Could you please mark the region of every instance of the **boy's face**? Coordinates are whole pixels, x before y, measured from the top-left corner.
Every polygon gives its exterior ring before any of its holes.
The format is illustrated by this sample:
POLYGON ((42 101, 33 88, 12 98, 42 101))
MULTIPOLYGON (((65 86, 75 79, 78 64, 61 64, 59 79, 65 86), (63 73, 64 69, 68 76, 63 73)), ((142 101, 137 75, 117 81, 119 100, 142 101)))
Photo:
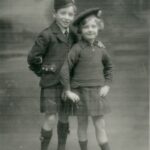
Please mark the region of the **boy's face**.
POLYGON ((90 42, 94 41, 98 34, 99 28, 97 23, 95 19, 96 18, 92 18, 88 19, 88 18, 84 21, 87 21, 85 23, 81 28, 81 33, 84 39, 85 39, 90 42))
POLYGON ((68 28, 69 26, 72 22, 74 20, 75 14, 74 6, 69 6, 69 7, 58 9, 60 10, 56 10, 58 11, 54 13, 54 16, 57 23, 63 28, 68 28))

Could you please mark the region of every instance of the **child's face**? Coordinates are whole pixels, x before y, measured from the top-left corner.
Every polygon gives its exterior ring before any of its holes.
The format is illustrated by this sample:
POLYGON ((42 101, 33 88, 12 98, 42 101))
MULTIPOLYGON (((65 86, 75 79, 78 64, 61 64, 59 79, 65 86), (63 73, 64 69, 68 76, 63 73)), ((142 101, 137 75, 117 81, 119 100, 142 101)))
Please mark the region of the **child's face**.
POLYGON ((81 28, 81 33, 83 38, 90 42, 93 42, 97 36, 98 35, 99 27, 97 23, 95 18, 93 17, 91 18, 86 18, 85 23, 81 28))
POLYGON ((69 7, 58 9, 60 10, 56 10, 58 11, 54 13, 54 17, 55 17, 57 23, 63 28, 68 28, 70 24, 71 24, 74 19, 75 15, 75 10, 74 6, 69 6, 69 7))

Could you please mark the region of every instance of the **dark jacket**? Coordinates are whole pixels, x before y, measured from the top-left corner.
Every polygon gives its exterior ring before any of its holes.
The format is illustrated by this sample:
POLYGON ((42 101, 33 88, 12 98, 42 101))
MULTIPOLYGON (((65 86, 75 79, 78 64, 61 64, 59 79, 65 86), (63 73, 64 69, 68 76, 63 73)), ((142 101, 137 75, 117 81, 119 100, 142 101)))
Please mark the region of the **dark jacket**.
POLYGON ((73 47, 70 52, 69 51, 67 62, 66 60, 61 70, 61 79, 62 83, 67 90, 67 88, 69 89, 70 88, 69 83, 70 85, 69 81, 71 81, 71 87, 75 88, 78 87, 84 87, 99 86, 103 86, 111 83, 112 79, 112 63, 110 57, 105 48, 103 45, 100 45, 100 42, 94 41, 96 42, 92 45, 84 40, 82 40, 73 46, 73 47), (68 69, 70 73, 70 77, 68 74, 68 69))
POLYGON ((65 37, 56 23, 57 22, 53 22, 51 26, 42 31, 37 38, 31 50, 28 55, 28 63, 30 67, 33 70, 37 70, 35 71, 40 72, 41 78, 40 85, 42 88, 46 88, 57 84, 59 83, 59 72, 66 58, 68 53, 74 43, 75 44, 77 41, 77 35, 71 28, 70 30, 68 39, 65 37))

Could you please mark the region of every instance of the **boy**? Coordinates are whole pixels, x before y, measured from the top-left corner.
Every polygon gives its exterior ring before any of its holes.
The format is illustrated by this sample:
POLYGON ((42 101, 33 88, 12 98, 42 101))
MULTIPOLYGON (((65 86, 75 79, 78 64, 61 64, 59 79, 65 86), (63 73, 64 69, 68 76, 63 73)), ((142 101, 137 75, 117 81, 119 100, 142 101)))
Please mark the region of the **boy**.
POLYGON ((109 106, 105 98, 108 93, 110 88, 110 84, 112 80, 112 65, 110 57, 105 48, 101 43, 97 41, 98 34, 99 30, 102 30, 104 25, 100 17, 101 13, 100 8, 92 8, 85 11, 79 15, 76 19, 73 24, 77 27, 80 34, 81 34, 81 38, 79 42, 75 44, 69 53, 68 57, 63 66, 61 70, 61 81, 64 85, 66 97, 69 97, 73 101, 77 100, 76 99, 75 95, 71 95, 73 92, 79 95, 80 99, 78 103, 78 107, 75 113, 77 115, 78 123, 78 137, 81 150, 87 150, 87 143, 88 141, 87 136, 88 120, 88 116, 91 116, 95 129, 95 133, 97 141, 101 149, 102 150, 110 150, 108 142, 108 139, 105 127, 104 115, 110 111, 109 106))
POLYGON ((52 136, 52 132, 56 119, 56 113, 59 113, 59 119, 57 127, 58 141, 58 146, 57 150, 65 150, 65 146, 68 132, 69 129, 68 118, 67 116, 61 116, 60 108, 62 88, 59 79, 59 72, 69 51, 73 44, 77 42, 77 36, 69 26, 72 22, 74 18, 76 10, 75 4, 73 0, 54 0, 54 22, 47 28, 40 33, 36 40, 34 45, 28 55, 28 61, 30 69, 39 76, 41 77, 40 83, 41 89, 41 104, 40 108, 42 113, 45 113, 45 121, 42 127, 41 132, 41 150, 47 150, 52 136))

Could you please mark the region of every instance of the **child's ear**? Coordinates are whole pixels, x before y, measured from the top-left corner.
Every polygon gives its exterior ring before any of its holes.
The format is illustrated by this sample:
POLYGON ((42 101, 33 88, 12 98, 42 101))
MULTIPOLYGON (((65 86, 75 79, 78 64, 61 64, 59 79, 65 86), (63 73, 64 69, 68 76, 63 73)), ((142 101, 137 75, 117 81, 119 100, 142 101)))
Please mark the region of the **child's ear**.
POLYGON ((52 14, 53 18, 56 18, 56 12, 54 10, 52 14))
POLYGON ((104 23, 102 19, 100 19, 99 25, 99 29, 102 30, 104 29, 104 23))

